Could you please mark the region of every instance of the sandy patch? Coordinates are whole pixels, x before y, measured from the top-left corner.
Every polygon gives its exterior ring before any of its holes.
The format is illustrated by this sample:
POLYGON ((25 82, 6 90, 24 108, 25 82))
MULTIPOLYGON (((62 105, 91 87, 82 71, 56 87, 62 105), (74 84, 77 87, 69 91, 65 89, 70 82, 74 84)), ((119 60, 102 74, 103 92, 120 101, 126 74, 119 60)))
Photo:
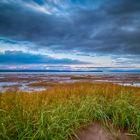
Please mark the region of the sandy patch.
POLYGON ((79 131, 74 138, 71 139, 74 140, 132 140, 132 138, 125 133, 124 132, 116 131, 116 132, 112 134, 107 128, 105 128, 98 123, 96 123, 98 122, 94 123, 87 128, 86 128, 79 130, 79 131))

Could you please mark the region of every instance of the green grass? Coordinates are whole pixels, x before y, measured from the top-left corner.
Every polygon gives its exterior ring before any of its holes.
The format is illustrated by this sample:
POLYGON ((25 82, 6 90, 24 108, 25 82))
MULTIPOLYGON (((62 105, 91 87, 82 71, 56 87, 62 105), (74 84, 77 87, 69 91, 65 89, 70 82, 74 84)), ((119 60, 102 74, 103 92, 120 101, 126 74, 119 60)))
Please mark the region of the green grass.
POLYGON ((32 83, 27 86, 36 87, 46 87, 55 86, 56 84, 57 83, 49 82, 34 82, 36 83, 32 83))
POLYGON ((99 121, 107 126, 111 124, 114 128, 121 129, 126 131, 132 135, 134 135, 135 139, 140 139, 140 88, 126 87, 110 84, 101 84, 79 83, 72 84, 63 84, 57 85, 53 88, 47 91, 35 93, 6 93, 0 94, 0 139, 5 140, 43 140, 65 140, 70 139, 81 126, 85 126, 89 124, 94 121, 99 121))

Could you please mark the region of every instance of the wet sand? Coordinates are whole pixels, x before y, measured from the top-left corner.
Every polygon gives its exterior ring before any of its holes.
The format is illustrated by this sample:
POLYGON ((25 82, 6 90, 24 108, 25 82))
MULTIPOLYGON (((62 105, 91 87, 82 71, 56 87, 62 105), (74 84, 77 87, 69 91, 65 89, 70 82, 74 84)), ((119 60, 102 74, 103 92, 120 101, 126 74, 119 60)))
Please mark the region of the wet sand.
POLYGON ((42 83, 40 82, 49 83, 56 83, 54 84, 63 83, 84 82, 101 83, 112 83, 127 86, 133 86, 140 87, 140 73, 59 73, 55 74, 51 73, 47 74, 49 73, 0 73, 0 92, 3 92, 9 90, 19 90, 25 92, 41 91, 46 90, 50 87, 48 84, 48 86, 44 84, 39 86, 29 86, 33 83, 42 83))

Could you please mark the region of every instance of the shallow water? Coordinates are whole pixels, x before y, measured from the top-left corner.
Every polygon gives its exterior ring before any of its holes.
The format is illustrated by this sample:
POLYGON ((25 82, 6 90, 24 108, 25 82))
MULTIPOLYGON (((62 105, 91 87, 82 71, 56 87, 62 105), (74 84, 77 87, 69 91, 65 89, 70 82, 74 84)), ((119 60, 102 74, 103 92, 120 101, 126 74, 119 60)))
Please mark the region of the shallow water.
POLYGON ((19 91, 26 92, 31 92, 42 91, 47 90, 47 88, 41 87, 30 87, 26 85, 21 85, 23 86, 19 87, 19 91))
POLYGON ((140 83, 119 83, 119 85, 127 86, 140 87, 140 83))

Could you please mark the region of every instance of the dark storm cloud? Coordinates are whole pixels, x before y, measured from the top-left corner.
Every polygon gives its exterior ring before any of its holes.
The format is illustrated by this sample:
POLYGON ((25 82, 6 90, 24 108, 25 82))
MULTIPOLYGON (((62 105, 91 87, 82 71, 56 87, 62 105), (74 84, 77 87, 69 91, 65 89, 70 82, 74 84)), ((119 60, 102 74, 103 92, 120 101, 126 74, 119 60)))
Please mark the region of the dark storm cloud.
POLYGON ((0 53, 0 64, 82 64, 84 63, 77 60, 65 59, 58 59, 51 57, 43 55, 38 55, 29 53, 25 53, 21 51, 7 51, 4 53, 0 53))
POLYGON ((121 55, 126 55, 130 54, 135 55, 140 55, 140 0, 116 0, 118 1, 106 0, 98 1, 82 0, 63 2, 59 0, 50 2, 46 2, 42 0, 18 0, 15 2, 12 0, 2 0, 0 3, 0 35, 6 37, 16 40, 20 41, 28 41, 38 45, 39 48, 45 48, 53 50, 62 52, 67 51, 75 51, 84 53, 95 54, 104 55, 102 54, 121 55), (45 11, 39 8, 45 8, 47 9, 45 11))

